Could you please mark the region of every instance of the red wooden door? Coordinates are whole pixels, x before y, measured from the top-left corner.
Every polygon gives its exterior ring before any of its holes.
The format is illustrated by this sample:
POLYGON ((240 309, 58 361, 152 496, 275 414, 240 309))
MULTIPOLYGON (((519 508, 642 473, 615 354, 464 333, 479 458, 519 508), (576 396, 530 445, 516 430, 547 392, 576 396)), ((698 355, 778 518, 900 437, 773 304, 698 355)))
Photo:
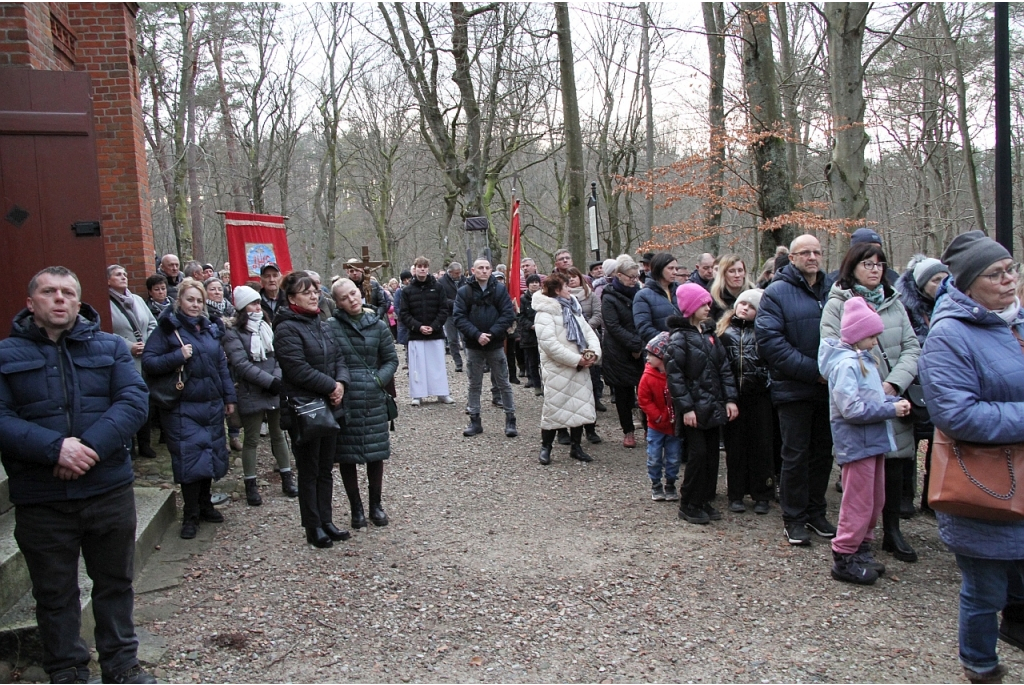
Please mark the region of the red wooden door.
POLYGON ((28 281, 38 270, 59 264, 74 271, 82 283, 83 301, 94 306, 101 316, 105 330, 110 330, 109 302, 106 283, 104 245, 100 234, 101 204, 94 129, 90 78, 86 73, 46 71, 0 67, 0 262, 7 276, 8 295, 0 299, 0 338, 8 337, 12 318, 24 307, 28 281))

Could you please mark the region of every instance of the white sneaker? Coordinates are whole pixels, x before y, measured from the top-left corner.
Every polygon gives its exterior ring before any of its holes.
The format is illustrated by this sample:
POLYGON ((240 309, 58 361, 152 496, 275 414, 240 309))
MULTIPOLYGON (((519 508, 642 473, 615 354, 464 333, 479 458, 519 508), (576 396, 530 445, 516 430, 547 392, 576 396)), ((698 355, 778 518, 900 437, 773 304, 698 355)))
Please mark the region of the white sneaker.
POLYGON ((267 422, 262 422, 260 430, 260 437, 266 437, 269 433, 269 428, 267 422))
POLYGON ((420 406, 421 404, 421 399, 419 398, 413 398, 411 401, 411 406, 420 406))
POLYGON ((449 394, 444 396, 438 396, 438 402, 445 404, 450 404, 454 403, 454 401, 449 394))

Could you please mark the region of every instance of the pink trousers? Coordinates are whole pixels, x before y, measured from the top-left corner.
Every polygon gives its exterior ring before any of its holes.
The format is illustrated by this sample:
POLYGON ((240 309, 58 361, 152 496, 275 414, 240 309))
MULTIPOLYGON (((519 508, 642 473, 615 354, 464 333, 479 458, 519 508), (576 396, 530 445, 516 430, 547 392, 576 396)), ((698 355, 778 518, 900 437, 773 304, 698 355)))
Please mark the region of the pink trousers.
POLYGON ((832 541, 832 550, 841 554, 856 553, 862 542, 872 540, 874 536, 873 532, 885 501, 885 481, 884 454, 847 463, 842 466, 843 495, 840 510, 837 535, 832 541))

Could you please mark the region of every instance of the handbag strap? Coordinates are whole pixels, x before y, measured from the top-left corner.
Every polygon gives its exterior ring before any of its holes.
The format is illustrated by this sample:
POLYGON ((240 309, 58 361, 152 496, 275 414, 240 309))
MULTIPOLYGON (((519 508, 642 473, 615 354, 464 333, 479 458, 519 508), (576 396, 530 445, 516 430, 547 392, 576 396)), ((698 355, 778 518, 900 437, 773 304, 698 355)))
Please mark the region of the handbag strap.
POLYGON ((110 294, 110 302, 115 305, 126 319, 132 329, 137 342, 143 342, 143 336, 138 322, 135 317, 117 298, 110 294))
POLYGON ((1023 354, 1024 352, 1024 339, 1020 334, 1015 327, 1011 326, 1011 330, 1013 334, 1021 348, 1023 354))

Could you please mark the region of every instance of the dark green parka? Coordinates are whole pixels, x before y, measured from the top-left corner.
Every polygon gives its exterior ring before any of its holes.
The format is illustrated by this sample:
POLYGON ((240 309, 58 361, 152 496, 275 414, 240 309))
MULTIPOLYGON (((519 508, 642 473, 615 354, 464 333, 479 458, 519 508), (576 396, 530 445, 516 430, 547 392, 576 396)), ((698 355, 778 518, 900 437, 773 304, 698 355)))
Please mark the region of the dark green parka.
POLYGON ((356 320, 339 307, 329 322, 331 333, 349 371, 350 379, 344 397, 345 418, 338 436, 335 463, 358 464, 387 459, 390 455, 389 425, 383 387, 393 379, 398 367, 398 358, 390 328, 375 313, 367 310, 356 320))

